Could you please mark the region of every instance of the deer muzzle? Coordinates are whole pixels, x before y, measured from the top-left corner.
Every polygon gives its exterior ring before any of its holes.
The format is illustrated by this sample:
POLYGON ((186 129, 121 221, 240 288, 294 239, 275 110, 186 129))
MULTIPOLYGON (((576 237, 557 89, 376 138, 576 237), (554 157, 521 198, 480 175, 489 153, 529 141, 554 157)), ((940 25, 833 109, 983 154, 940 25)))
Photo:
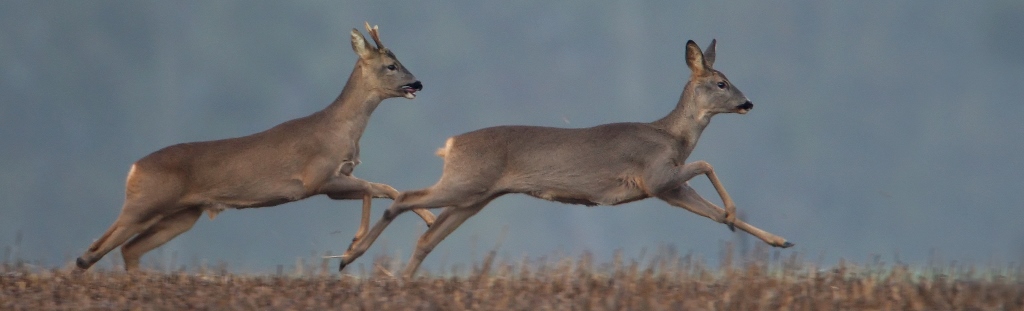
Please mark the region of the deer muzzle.
POLYGON ((744 114, 748 112, 753 108, 753 105, 749 100, 744 103, 736 107, 737 111, 737 113, 744 114))
POLYGON ((404 85, 401 87, 404 92, 404 97, 410 99, 414 99, 416 96, 415 92, 422 90, 422 83, 419 81, 415 81, 415 82, 404 85))

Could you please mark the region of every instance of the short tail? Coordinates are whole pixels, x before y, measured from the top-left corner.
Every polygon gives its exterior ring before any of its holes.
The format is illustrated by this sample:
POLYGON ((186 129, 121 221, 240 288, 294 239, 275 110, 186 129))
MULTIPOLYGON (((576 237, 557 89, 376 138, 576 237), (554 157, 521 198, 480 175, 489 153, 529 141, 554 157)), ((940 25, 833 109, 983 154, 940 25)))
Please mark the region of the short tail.
POLYGON ((435 153, 438 157, 444 158, 447 156, 449 151, 452 146, 454 141, 454 137, 450 137, 446 142, 444 147, 443 148, 439 148, 435 153))

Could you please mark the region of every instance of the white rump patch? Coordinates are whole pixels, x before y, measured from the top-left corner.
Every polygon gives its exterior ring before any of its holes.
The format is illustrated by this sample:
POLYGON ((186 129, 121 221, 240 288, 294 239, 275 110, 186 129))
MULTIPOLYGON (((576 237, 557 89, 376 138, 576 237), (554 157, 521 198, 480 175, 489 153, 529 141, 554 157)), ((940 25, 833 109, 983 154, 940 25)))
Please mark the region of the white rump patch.
POLYGON ((444 147, 440 148, 436 151, 436 155, 442 158, 445 158, 448 154, 448 153, 452 146, 454 141, 454 137, 451 137, 447 139, 447 140, 444 147))
POLYGON ((135 173, 136 171, 136 164, 134 164, 131 166, 126 178, 126 182, 130 180, 135 173))

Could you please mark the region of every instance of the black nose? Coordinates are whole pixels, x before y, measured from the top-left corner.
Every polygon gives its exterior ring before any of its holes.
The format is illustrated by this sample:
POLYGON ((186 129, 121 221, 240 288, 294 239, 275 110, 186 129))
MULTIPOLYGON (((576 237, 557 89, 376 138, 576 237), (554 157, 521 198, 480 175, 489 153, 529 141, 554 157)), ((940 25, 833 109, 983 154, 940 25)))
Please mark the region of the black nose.
POLYGON ((739 109, 745 110, 749 110, 753 108, 753 105, 749 100, 744 103, 736 107, 739 109))
POLYGON ((408 84, 405 87, 411 88, 416 90, 418 91, 422 90, 422 83, 419 81, 415 81, 415 82, 408 84))

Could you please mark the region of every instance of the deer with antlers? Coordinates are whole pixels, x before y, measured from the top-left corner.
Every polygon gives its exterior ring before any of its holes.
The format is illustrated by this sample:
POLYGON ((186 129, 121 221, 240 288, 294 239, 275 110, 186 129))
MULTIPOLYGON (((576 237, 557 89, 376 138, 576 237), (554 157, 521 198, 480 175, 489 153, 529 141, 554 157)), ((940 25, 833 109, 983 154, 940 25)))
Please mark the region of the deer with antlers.
POLYGON ((704 52, 692 40, 686 43, 686 62, 692 73, 674 110, 665 117, 650 123, 617 123, 574 129, 528 126, 501 126, 482 129, 449 138, 438 154, 444 159, 443 172, 438 182, 429 188, 402 193, 363 239, 354 242, 341 257, 341 269, 362 255, 395 217, 409 210, 445 207, 434 223, 420 238, 404 273, 404 277, 412 277, 425 257, 451 232, 497 197, 511 193, 520 193, 551 201, 588 205, 615 205, 655 197, 673 205, 752 234, 772 246, 786 248, 794 245, 783 238, 757 228, 736 218, 736 207, 710 165, 704 161, 685 163, 712 116, 721 113, 748 113, 754 106, 720 71, 714 69, 716 43, 714 39, 704 52), (686 182, 697 175, 706 175, 722 199, 725 210, 701 197, 686 182))
MULTIPOLYGON (((190 229, 205 210, 212 220, 222 210, 273 206, 322 194, 334 199, 362 199, 362 221, 353 241, 366 235, 372 198, 396 198, 399 192, 385 184, 368 182, 353 176, 352 171, 359 162, 359 142, 371 114, 384 99, 397 97, 414 98, 423 86, 380 41, 377 27, 364 23, 376 46, 371 45, 357 29, 351 30, 351 46, 359 58, 341 94, 328 107, 308 116, 288 121, 262 132, 242 137, 221 140, 186 143, 169 146, 144 157, 132 165, 127 176, 125 201, 120 214, 109 229, 76 260, 78 268, 87 269, 120 244, 126 270, 137 269, 142 255, 190 229)), ((415 210, 429 226, 436 218, 428 210, 415 210)))

